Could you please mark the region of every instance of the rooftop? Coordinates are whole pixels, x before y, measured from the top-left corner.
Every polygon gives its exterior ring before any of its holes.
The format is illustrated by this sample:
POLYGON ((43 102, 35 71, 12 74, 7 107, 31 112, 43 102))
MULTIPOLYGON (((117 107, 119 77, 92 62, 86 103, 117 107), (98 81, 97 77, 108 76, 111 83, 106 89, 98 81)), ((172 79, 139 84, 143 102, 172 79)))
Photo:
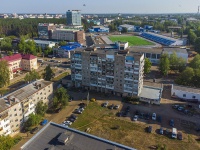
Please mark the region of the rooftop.
POLYGON ((200 89, 198 88, 190 87, 177 85, 175 84, 171 86, 173 87, 172 88, 176 90, 185 91, 193 93, 200 93, 200 89))
POLYGON ((35 135, 25 144, 20 148, 23 150, 41 150, 53 148, 56 150, 106 150, 134 150, 134 148, 129 147, 104 139, 91 135, 87 133, 76 130, 71 128, 56 124, 56 123, 51 122, 48 124, 41 130, 35 135))
POLYGON ((162 89, 160 88, 151 87, 147 86, 143 86, 142 90, 139 96, 139 97, 155 100, 160 100, 162 91, 162 89))
POLYGON ((15 55, 7 56, 6 56, 1 59, 0 60, 5 60, 9 62, 16 61, 16 60, 25 59, 30 60, 38 57, 35 56, 30 54, 13 54, 15 55))
POLYGON ((53 82, 43 80, 43 79, 39 80, 38 80, 26 85, 23 87, 2 97, 0 97, 0 112, 4 111, 5 110, 11 106, 14 105, 19 102, 31 96, 38 91, 47 86, 51 84, 53 82))
POLYGON ((166 52, 170 53, 168 52, 172 53, 170 52, 176 52, 181 53, 188 54, 187 50, 184 48, 163 48, 163 52, 165 53, 166 52))
POLYGON ((40 44, 55 44, 55 42, 50 41, 38 40, 34 40, 35 43, 40 44))
POLYGON ((148 47, 150 48, 136 47, 129 47, 128 49, 131 51, 135 52, 146 53, 160 54, 162 53, 162 49, 160 48, 152 48, 148 47))

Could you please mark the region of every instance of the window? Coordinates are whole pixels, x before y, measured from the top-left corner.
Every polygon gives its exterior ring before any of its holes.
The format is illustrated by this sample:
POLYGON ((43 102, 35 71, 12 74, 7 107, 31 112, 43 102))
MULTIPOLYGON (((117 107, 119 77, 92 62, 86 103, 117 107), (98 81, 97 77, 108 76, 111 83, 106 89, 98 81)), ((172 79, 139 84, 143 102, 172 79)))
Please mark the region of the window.
POLYGON ((186 94, 183 94, 183 97, 186 97, 186 94))
POLYGON ((192 96, 193 99, 197 98, 195 97, 197 96, 192 96))

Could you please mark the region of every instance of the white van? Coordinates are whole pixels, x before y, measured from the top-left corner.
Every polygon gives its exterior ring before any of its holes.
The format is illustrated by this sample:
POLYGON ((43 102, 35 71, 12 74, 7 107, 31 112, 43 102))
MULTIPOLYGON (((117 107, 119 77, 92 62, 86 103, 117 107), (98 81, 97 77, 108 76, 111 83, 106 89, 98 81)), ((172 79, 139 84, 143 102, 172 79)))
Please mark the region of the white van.
POLYGON ((176 128, 172 128, 172 138, 175 138, 176 140, 177 136, 177 129, 176 128))

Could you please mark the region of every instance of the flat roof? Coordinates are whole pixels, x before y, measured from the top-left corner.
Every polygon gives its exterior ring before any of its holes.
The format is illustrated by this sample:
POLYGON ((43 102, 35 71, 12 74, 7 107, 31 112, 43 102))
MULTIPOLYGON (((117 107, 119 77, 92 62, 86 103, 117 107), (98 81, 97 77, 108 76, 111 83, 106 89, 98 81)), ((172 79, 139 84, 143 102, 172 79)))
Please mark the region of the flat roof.
POLYGON ((147 86, 143 86, 143 87, 139 96, 139 97, 155 100, 160 100, 162 92, 162 89, 160 88, 151 87, 147 86))
POLYGON ((187 54, 188 54, 187 50, 184 48, 163 48, 163 51, 164 53, 169 52, 173 52, 171 53, 176 52, 187 54))
POLYGON ((135 149, 124 145, 107 140, 87 133, 83 132, 61 125, 51 122, 50 122, 42 129, 36 134, 26 143, 20 148, 23 150, 41 150, 53 148, 56 150, 106 150, 115 150, 113 149, 122 150, 135 150, 135 149), (58 139, 63 133, 66 133, 66 135, 69 135, 68 139, 65 144, 59 142, 58 139))
POLYGON ((51 84, 53 82, 43 80, 43 79, 39 80, 33 82, 29 84, 24 86, 25 87, 20 88, 17 90, 8 94, 3 96, 4 97, 0 97, 0 112, 2 112, 12 106, 25 99, 29 97, 38 91, 51 84), (8 102, 8 98, 10 99, 11 103, 10 105, 8 102), (38 86, 40 84, 41 86, 37 88, 36 87, 36 82, 38 86), (14 97, 16 101, 12 101, 12 100, 14 97))
POLYGON ((131 51, 135 52, 146 53, 160 54, 162 53, 162 48, 158 48, 148 47, 144 48, 146 47, 129 47, 128 49, 131 51))
POLYGON ((38 40, 34 40, 35 43, 40 44, 55 44, 55 42, 50 41, 38 40))
POLYGON ((183 91, 194 93, 199 93, 200 95, 200 89, 199 88, 191 87, 184 86, 173 84, 172 87, 173 89, 183 91))

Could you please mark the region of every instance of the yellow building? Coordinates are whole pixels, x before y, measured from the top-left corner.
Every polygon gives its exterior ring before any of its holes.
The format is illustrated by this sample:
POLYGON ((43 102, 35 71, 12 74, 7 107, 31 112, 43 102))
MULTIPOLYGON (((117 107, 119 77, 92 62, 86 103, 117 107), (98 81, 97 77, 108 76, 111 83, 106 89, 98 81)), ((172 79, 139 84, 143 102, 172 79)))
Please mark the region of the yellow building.
POLYGON ((13 74, 17 73, 18 71, 23 70, 30 71, 38 68, 37 63, 37 57, 33 55, 29 54, 13 54, 15 55, 3 57, 1 60, 5 60, 7 61, 9 65, 10 75, 10 80, 13 79, 13 74))

